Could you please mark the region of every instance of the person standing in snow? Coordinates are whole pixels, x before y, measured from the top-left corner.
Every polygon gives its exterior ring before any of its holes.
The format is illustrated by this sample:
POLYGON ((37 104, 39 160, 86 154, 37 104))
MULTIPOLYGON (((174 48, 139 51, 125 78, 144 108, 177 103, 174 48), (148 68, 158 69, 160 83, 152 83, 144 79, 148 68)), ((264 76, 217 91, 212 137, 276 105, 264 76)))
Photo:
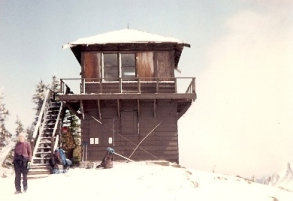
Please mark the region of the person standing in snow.
POLYGON ((22 174, 23 182, 23 189, 25 193, 27 190, 27 178, 28 168, 30 164, 30 162, 32 158, 32 153, 30 143, 25 140, 25 135, 24 133, 20 133, 18 136, 18 141, 16 144, 14 152, 14 159, 13 161, 15 173, 15 182, 16 194, 21 193, 21 176, 22 174))

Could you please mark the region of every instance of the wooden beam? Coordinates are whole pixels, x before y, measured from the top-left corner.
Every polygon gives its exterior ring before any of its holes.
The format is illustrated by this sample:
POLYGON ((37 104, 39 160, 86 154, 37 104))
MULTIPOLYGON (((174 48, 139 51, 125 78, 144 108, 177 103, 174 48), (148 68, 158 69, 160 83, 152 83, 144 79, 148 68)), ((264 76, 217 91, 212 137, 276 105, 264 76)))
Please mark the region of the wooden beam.
POLYGON ((133 151, 130 155, 129 157, 130 159, 133 155, 143 142, 143 141, 149 137, 156 129, 158 127, 161 125, 162 121, 156 125, 143 139, 139 142, 133 151))
POLYGON ((82 115, 78 113, 78 112, 73 109, 69 103, 65 103, 65 107, 66 107, 80 119, 82 118, 82 115))
POLYGON ((140 118, 140 106, 139 99, 137 99, 137 133, 139 136, 140 138, 140 120, 139 122, 140 118))
POLYGON ((156 110, 157 106, 156 108, 157 103, 155 102, 157 102, 155 98, 153 102, 153 114, 155 119, 157 115, 156 114, 156 110))
POLYGON ((90 100, 105 100, 126 99, 151 99, 149 100, 158 99, 175 99, 188 100, 192 100, 196 99, 196 93, 161 93, 157 94, 147 93, 143 94, 135 93, 130 93, 126 94, 122 93, 106 93, 102 94, 71 94, 63 95, 58 94, 59 97, 61 101, 69 101, 90 100))
POLYGON ((102 124, 102 122, 94 117, 95 116, 91 116, 92 120, 93 119, 100 124, 102 124))

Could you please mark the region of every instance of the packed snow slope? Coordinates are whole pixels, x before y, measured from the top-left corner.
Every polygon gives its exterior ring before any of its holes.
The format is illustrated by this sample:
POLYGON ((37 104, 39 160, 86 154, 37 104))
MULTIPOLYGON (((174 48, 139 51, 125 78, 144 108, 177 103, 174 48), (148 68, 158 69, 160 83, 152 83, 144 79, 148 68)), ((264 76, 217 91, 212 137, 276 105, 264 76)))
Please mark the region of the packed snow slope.
POLYGON ((72 200, 92 200, 115 201, 148 201, 152 200, 167 201, 176 201, 174 200, 186 201, 190 200, 195 201, 293 201, 293 193, 278 188, 250 182, 240 178, 221 175, 174 167, 173 165, 167 166, 156 165, 149 162, 143 162, 121 163, 116 162, 113 169, 83 169, 79 168, 71 169, 66 174, 50 175, 49 177, 41 179, 29 180, 29 188, 27 193, 14 195, 14 190, 13 177, 4 178, 0 178, 0 190, 1 188, 0 200, 7 201, 33 201, 72 200))

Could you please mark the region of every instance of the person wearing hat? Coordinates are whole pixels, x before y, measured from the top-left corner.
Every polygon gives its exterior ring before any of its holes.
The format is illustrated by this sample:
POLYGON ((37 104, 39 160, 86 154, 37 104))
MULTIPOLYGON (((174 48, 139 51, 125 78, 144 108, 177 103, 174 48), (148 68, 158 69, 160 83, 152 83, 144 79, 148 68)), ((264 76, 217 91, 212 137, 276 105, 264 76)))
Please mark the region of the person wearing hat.
POLYGON ((23 189, 25 193, 27 190, 27 175, 30 164, 30 162, 32 158, 32 153, 30 143, 25 140, 25 133, 20 133, 18 136, 18 141, 16 144, 14 152, 14 159, 13 161, 15 173, 15 182, 16 194, 21 193, 21 176, 22 174, 23 182, 23 189))

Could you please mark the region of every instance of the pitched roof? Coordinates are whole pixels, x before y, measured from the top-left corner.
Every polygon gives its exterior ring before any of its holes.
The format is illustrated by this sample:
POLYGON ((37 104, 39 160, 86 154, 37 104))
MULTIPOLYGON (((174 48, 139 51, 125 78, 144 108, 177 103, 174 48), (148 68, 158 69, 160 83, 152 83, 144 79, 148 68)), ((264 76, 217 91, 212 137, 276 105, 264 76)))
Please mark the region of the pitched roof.
POLYGON ((79 45, 93 45, 98 44, 102 45, 109 44, 133 43, 139 43, 146 44, 150 43, 155 44, 166 43, 170 43, 179 44, 185 46, 190 47, 190 45, 181 40, 171 37, 167 37, 155 34, 153 34, 133 29, 121 29, 123 30, 119 30, 105 33, 83 38, 81 38, 77 40, 64 45, 63 44, 63 48, 70 48, 79 45))

